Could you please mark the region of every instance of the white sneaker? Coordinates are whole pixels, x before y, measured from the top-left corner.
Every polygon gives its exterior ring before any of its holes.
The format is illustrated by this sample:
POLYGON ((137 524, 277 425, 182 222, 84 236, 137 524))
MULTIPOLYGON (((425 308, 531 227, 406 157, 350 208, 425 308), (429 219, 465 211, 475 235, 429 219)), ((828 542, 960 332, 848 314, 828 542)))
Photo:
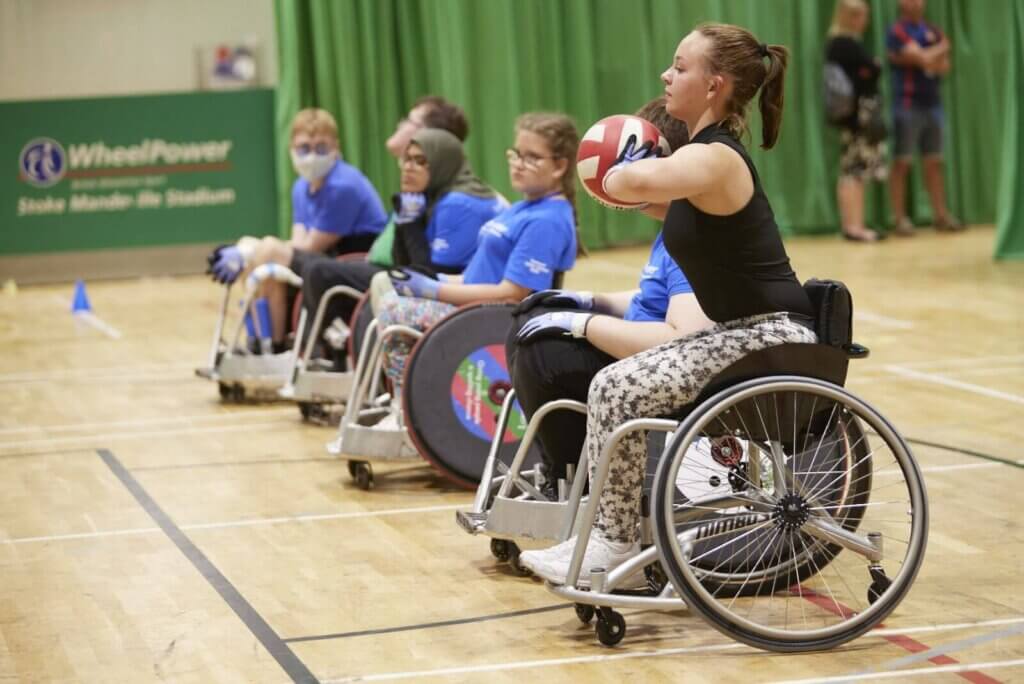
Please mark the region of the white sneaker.
MULTIPOLYGON (((589 587, 591 569, 601 567, 609 573, 613 570, 640 553, 639 542, 621 543, 608 540, 596 531, 592 531, 587 546, 577 587, 589 587)), ((565 584, 573 553, 577 543, 577 537, 572 537, 567 541, 547 549, 523 552, 520 557, 520 563, 538 576, 554 584, 565 584)), ((647 586, 646 577, 639 571, 634 573, 615 589, 641 589, 647 586)))

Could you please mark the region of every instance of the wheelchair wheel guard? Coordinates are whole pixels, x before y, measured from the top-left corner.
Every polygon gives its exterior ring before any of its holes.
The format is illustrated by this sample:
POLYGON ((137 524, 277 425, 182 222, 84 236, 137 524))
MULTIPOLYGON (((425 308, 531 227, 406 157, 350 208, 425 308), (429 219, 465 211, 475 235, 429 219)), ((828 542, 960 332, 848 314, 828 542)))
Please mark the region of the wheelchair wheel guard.
MULTIPOLYGON (((405 424, 418 451, 446 477, 467 488, 476 488, 482 475, 503 399, 511 386, 505 355, 504 343, 511 318, 511 306, 506 304, 476 304, 459 309, 435 325, 414 347, 407 362, 402 396, 405 424)), ((516 402, 498 456, 505 463, 511 462, 528 423, 516 402)), ((540 459, 535 446, 525 462, 529 468, 540 459)))

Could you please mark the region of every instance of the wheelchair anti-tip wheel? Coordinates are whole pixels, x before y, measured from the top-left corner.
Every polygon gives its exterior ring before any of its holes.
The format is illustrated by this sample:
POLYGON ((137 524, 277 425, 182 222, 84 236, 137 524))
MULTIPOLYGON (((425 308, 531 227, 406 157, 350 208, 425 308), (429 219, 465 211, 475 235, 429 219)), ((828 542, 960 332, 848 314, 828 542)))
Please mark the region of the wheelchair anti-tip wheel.
MULTIPOLYGON (((461 308, 440 321, 418 340, 409 357, 405 369, 402 397, 404 417, 412 440, 420 454, 446 477, 467 488, 476 488, 481 479, 505 395, 512 388, 506 360, 504 344, 511 321, 511 306, 506 304, 481 304, 461 308)), ((499 460, 510 464, 528 425, 522 410, 516 402, 498 453, 499 460)), ((532 446, 523 468, 531 468, 540 460, 538 446, 532 446)))
POLYGON ((924 482, 908 447, 889 422, 873 408, 836 385, 807 377, 781 376, 750 380, 718 393, 693 410, 674 435, 656 474, 652 515, 661 563, 686 604, 725 634, 754 647, 785 652, 828 649, 860 636, 884 619, 907 594, 924 558, 929 517, 924 482))

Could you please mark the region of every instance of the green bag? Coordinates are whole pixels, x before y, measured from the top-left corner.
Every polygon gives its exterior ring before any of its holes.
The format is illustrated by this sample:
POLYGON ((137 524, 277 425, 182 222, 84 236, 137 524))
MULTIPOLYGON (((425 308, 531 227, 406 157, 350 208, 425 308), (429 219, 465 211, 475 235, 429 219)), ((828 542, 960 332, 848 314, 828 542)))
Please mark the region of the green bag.
POLYGON ((368 254, 367 259, 370 263, 387 268, 394 265, 392 257, 392 250, 395 234, 395 224, 392 216, 384 230, 378 236, 372 244, 368 254))

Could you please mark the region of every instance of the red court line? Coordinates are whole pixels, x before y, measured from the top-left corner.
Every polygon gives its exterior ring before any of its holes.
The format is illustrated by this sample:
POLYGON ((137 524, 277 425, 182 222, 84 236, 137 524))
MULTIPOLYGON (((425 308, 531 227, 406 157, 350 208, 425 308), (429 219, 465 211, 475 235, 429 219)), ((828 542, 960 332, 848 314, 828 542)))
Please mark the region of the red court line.
MULTIPOLYGON (((856 612, 832 598, 825 597, 811 589, 801 586, 794 586, 789 589, 819 607, 845 619, 854 616, 856 612)), ((894 645, 898 646, 911 653, 919 653, 929 651, 931 647, 911 637, 904 635, 887 635, 882 638, 894 645)), ((966 671, 954 673, 974 684, 1002 684, 1001 681, 977 671, 966 671)), ((939 654, 927 660, 938 665, 958 665, 959 661, 945 654, 939 654)), ((884 628, 886 624, 880 623, 874 629, 884 628)))

